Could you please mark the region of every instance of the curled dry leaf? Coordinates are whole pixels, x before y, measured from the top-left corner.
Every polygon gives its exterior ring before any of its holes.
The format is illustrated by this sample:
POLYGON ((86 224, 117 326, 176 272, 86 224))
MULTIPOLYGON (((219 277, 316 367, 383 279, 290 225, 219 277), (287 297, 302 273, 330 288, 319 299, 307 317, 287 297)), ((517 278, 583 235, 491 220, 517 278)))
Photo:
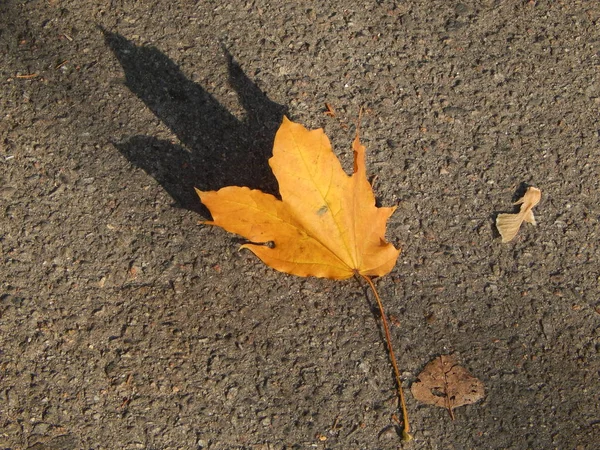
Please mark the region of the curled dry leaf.
POLYGON ((418 376, 411 388, 412 395, 419 401, 441 407, 447 408, 454 421, 453 408, 474 403, 478 401, 484 397, 484 385, 480 380, 474 377, 463 367, 458 365, 455 358, 451 355, 441 355, 426 365, 422 372, 418 376))
POLYGON ((536 225, 536 223, 532 208, 538 204, 541 198, 541 191, 537 188, 533 187, 529 187, 522 198, 513 204, 516 205, 521 205, 519 213, 509 214, 499 214, 496 219, 496 225, 498 230, 502 237, 502 242, 504 243, 508 242, 514 238, 518 232, 523 221, 536 225))

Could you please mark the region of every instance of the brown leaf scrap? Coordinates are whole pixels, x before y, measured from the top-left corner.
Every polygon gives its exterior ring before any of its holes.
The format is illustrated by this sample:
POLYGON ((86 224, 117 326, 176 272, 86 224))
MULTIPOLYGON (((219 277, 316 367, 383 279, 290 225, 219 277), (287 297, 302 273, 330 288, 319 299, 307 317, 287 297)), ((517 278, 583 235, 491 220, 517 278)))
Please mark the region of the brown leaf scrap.
POLYGON ((441 355, 426 365, 422 372, 417 376, 418 380, 412 384, 411 391, 414 397, 419 401, 448 409, 450 416, 454 420, 453 408, 474 403, 484 397, 484 385, 480 380, 474 377, 463 367, 458 365, 454 356, 450 355, 441 355))
POLYGON ((541 198, 541 191, 537 188, 533 187, 529 187, 522 198, 513 204, 516 205, 521 205, 519 213, 509 214, 499 214, 496 219, 496 225, 498 230, 501 235, 503 244, 504 243, 511 241, 517 234, 523 221, 536 225, 536 223, 532 208, 538 204, 541 198))
POLYGON ((325 103, 326 111, 323 113, 326 115, 333 118, 333 117, 337 116, 336 115, 335 111, 331 104, 327 103, 325 103))

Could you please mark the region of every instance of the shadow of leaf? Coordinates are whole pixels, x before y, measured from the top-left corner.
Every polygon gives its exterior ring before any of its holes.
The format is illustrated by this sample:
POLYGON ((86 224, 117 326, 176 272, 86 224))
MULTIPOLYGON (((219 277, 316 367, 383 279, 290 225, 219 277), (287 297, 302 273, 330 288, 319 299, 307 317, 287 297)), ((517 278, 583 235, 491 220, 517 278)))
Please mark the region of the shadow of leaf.
POLYGON ((245 120, 240 121, 225 108, 205 89, 186 78, 177 65, 158 49, 150 46, 138 46, 119 34, 102 29, 106 45, 110 48, 123 68, 125 76, 125 84, 178 138, 182 145, 148 136, 135 136, 124 142, 115 143, 116 148, 132 163, 141 168, 156 179, 173 198, 177 206, 205 214, 193 187, 203 190, 215 190, 228 185, 246 186, 277 194, 277 183, 268 165, 268 159, 271 155, 274 136, 286 110, 283 106, 271 101, 247 76, 228 51, 223 48, 225 62, 228 66, 229 84, 236 92, 242 105, 247 112, 245 120))

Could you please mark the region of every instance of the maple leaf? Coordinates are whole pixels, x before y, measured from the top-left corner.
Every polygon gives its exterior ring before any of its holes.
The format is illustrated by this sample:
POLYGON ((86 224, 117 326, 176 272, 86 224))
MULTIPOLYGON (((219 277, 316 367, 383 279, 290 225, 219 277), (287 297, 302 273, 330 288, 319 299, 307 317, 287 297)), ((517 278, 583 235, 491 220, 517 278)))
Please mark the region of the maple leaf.
POLYGON ((251 241, 240 248, 248 248, 267 265, 280 271, 296 275, 345 279, 357 274, 365 276, 382 276, 391 271, 400 252, 384 239, 387 221, 396 207, 376 207, 374 194, 366 176, 365 148, 359 141, 358 132, 353 144, 354 158, 354 173, 350 176, 345 173, 322 129, 310 131, 285 117, 275 137, 272 157, 269 163, 278 182, 281 200, 272 195, 245 187, 229 186, 216 191, 204 191, 196 190, 203 204, 210 210, 213 220, 204 223, 217 225, 232 233, 238 234, 251 241))
POLYGON ((245 187, 229 186, 216 191, 197 191, 201 201, 209 210, 214 220, 205 223, 219 226, 230 232, 241 235, 250 241, 240 247, 250 250, 267 265, 280 271, 300 276, 312 276, 343 280, 358 274, 367 281, 373 291, 379 307, 404 418, 403 440, 412 440, 399 371, 391 344, 391 338, 382 303, 371 278, 387 274, 394 267, 400 251, 385 240, 386 223, 396 207, 377 207, 371 186, 366 177, 365 148, 360 142, 358 131, 353 143, 354 170, 352 175, 347 175, 332 150, 330 142, 322 129, 310 130, 284 117, 274 141, 273 154, 269 164, 279 184, 281 200, 272 195, 245 187))

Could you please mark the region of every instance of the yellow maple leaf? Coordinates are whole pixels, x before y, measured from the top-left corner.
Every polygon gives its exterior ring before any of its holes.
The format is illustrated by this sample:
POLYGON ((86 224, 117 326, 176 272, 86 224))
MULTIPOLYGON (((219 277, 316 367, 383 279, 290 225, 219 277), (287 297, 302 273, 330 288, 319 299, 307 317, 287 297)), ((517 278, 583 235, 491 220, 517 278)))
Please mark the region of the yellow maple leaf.
POLYGON ((280 271, 296 275, 343 279, 359 275, 368 282, 373 291, 380 310, 391 362, 395 373, 399 399, 404 417, 403 440, 412 440, 399 371, 391 344, 391 338, 382 303, 370 277, 386 275, 394 267, 400 251, 384 239, 386 224, 395 207, 377 207, 371 186, 366 177, 365 148, 359 141, 358 131, 353 143, 354 159, 354 173, 347 175, 333 152, 329 141, 322 129, 310 131, 285 117, 275 137, 272 158, 268 161, 278 182, 281 200, 272 195, 245 187, 229 186, 216 191, 204 191, 196 190, 202 202, 209 210, 213 219, 204 223, 216 225, 244 237, 250 241, 240 247, 249 249, 267 265, 280 271))
POLYGON ((357 274, 365 276, 382 276, 391 271, 400 252, 384 239, 387 221, 395 207, 376 207, 374 194, 366 176, 365 147, 360 143, 358 133, 353 143, 354 157, 354 173, 350 176, 345 173, 322 129, 310 130, 284 117, 275 139, 272 157, 269 163, 278 182, 281 198, 245 187, 229 186, 216 191, 197 191, 202 203, 210 210, 213 220, 205 223, 217 225, 230 232, 238 234, 252 242, 241 246, 252 251, 266 264, 280 271, 296 275, 345 279, 357 274))

